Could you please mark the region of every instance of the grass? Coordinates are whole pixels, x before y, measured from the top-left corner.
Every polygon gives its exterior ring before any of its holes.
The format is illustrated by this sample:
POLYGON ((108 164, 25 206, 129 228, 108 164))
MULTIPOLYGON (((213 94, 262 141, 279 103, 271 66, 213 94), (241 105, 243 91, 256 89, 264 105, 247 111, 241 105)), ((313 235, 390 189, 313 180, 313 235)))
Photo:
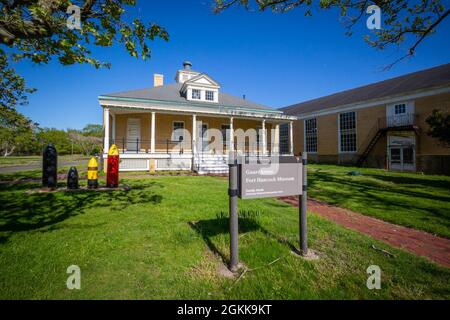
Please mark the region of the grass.
POLYGON ((247 274, 237 282, 220 275, 218 271, 229 256, 227 182, 224 178, 192 176, 166 176, 143 179, 126 179, 122 181, 132 186, 130 191, 27 193, 29 189, 37 188, 39 183, 0 184, 0 299, 283 299, 450 299, 449 269, 435 265, 424 259, 394 248, 361 234, 339 226, 314 214, 309 214, 309 245, 321 254, 319 261, 306 261, 290 254, 291 247, 296 245, 298 234, 298 210, 284 203, 273 199, 238 201, 241 210, 240 229, 240 259, 249 268, 260 268, 247 274), (376 264, 382 269, 381 290, 369 290, 366 286, 366 267, 376 264), (81 267, 81 290, 67 290, 66 285, 66 268, 73 264, 81 267), (393 258, 371 248, 371 244, 395 254, 393 258), (268 266, 273 261, 281 257, 278 261, 268 266))
MULTIPOLYGON (((33 165, 40 164, 42 161, 42 156, 9 156, 7 157, 0 157, 0 167, 16 166, 27 165, 33 165)), ((88 157, 81 155, 61 155, 63 156, 58 156, 58 161, 76 161, 82 159, 88 159, 88 157)))
POLYGON ((443 237, 450 238, 450 176, 435 176, 412 173, 389 172, 381 169, 375 169, 344 167, 332 165, 310 165, 308 174, 309 196, 328 203, 353 210, 357 212, 393 223, 426 231, 443 237), (361 175, 348 175, 352 171, 359 171, 361 175))

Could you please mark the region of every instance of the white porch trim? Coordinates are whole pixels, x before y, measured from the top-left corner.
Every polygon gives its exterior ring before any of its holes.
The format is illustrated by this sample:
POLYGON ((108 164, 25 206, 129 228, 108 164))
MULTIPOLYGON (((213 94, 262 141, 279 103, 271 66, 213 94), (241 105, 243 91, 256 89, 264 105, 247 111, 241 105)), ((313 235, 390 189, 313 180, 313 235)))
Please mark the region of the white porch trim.
POLYGON ((104 128, 104 153, 108 154, 109 150, 109 139, 110 135, 109 128, 110 127, 109 122, 110 119, 109 118, 110 116, 109 109, 110 108, 106 107, 104 108, 103 109, 103 114, 104 120, 103 118, 104 128))

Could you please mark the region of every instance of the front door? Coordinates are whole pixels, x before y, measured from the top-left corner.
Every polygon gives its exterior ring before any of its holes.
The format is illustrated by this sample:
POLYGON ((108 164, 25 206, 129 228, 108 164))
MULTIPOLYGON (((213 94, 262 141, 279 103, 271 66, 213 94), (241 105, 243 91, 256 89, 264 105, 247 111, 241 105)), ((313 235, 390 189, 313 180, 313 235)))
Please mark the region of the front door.
POLYGON ((127 145, 126 149, 129 151, 133 151, 136 152, 140 150, 140 143, 141 145, 140 136, 140 119, 129 118, 128 120, 127 127, 127 145))
POLYGON ((405 171, 415 171, 415 153, 414 146, 411 145, 407 146, 391 146, 389 152, 390 165, 390 169, 394 170, 405 171))
POLYGON ((202 122, 201 129, 201 138, 200 136, 201 142, 201 152, 207 152, 209 149, 209 143, 210 143, 209 139, 208 124, 202 122))

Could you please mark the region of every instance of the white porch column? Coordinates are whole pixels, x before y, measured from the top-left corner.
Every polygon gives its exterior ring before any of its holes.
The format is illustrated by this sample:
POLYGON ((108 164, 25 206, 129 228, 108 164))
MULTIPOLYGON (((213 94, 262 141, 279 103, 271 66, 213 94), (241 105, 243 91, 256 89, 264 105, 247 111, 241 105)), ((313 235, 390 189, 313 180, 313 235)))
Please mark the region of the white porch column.
POLYGON ((151 142, 150 147, 152 155, 154 152, 155 154, 155 129, 156 123, 155 125, 156 115, 155 117, 156 113, 154 112, 152 112, 151 115, 151 142))
POLYGON ((276 124, 275 125, 274 136, 272 139, 273 143, 272 148, 272 152, 275 154, 279 154, 280 133, 279 135, 280 124, 278 123, 276 124))
POLYGON ((230 151, 233 152, 234 150, 234 126, 233 121, 234 123, 234 118, 232 117, 230 117, 230 122, 229 127, 230 125, 229 132, 229 153, 230 151))
POLYGON ((104 153, 108 153, 109 149, 110 125, 109 121, 109 117, 110 113, 109 112, 109 108, 105 107, 104 106, 103 112, 104 120, 103 118, 104 130, 104 153))
POLYGON ((262 152, 264 156, 267 152, 267 140, 266 125, 265 127, 266 120, 263 120, 262 123, 262 152))
POLYGON ((111 114, 112 118, 112 132, 111 136, 112 136, 113 143, 117 145, 116 136, 116 116, 115 114, 111 114))
POLYGON ((196 114, 193 114, 192 123, 192 152, 194 157, 196 156, 197 152, 196 135, 197 137, 197 125, 196 114))
POLYGON ((293 135, 293 121, 290 121, 289 124, 289 142, 290 154, 293 155, 294 153, 293 135))

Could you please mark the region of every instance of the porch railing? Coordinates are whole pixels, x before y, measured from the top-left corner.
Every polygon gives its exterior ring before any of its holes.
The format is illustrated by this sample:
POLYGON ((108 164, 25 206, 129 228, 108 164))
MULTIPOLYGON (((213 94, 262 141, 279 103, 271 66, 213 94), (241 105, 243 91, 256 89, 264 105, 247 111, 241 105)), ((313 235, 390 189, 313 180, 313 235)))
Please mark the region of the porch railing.
MULTIPOLYGON (((262 142, 250 143, 249 142, 243 143, 239 143, 235 139, 232 150, 230 150, 229 143, 230 142, 224 141, 222 145, 222 150, 217 150, 209 146, 210 141, 200 140, 197 144, 197 152, 199 153, 228 154, 229 151, 238 151, 243 154, 248 155, 259 155, 263 154, 262 142)), ((141 139, 129 139, 123 138, 121 139, 110 139, 110 144, 116 144, 120 153, 131 153, 142 154, 151 153, 151 140, 141 139)), ((170 139, 165 139, 163 140, 155 140, 155 152, 164 152, 168 154, 170 153, 183 154, 187 150, 192 151, 192 143, 189 141, 174 141, 170 139)), ((266 155, 281 154, 279 144, 269 144, 266 147, 266 155), (278 148, 278 153, 273 151, 278 148)))
MULTIPOLYGON (((151 153, 151 140, 141 139, 129 139, 124 138, 115 140, 115 139, 110 140, 110 144, 116 144, 119 149, 119 153, 137 153, 135 154, 144 153, 151 153)), ((191 145, 190 143, 179 141, 175 141, 168 139, 163 140, 155 140, 155 150, 165 150, 166 153, 176 153, 183 154, 186 149, 190 149, 191 145)))
POLYGON ((407 126, 411 126, 416 124, 416 120, 417 118, 416 114, 412 113, 406 113, 408 114, 395 115, 384 118, 380 118, 379 121, 379 126, 385 128, 390 128, 407 126))

